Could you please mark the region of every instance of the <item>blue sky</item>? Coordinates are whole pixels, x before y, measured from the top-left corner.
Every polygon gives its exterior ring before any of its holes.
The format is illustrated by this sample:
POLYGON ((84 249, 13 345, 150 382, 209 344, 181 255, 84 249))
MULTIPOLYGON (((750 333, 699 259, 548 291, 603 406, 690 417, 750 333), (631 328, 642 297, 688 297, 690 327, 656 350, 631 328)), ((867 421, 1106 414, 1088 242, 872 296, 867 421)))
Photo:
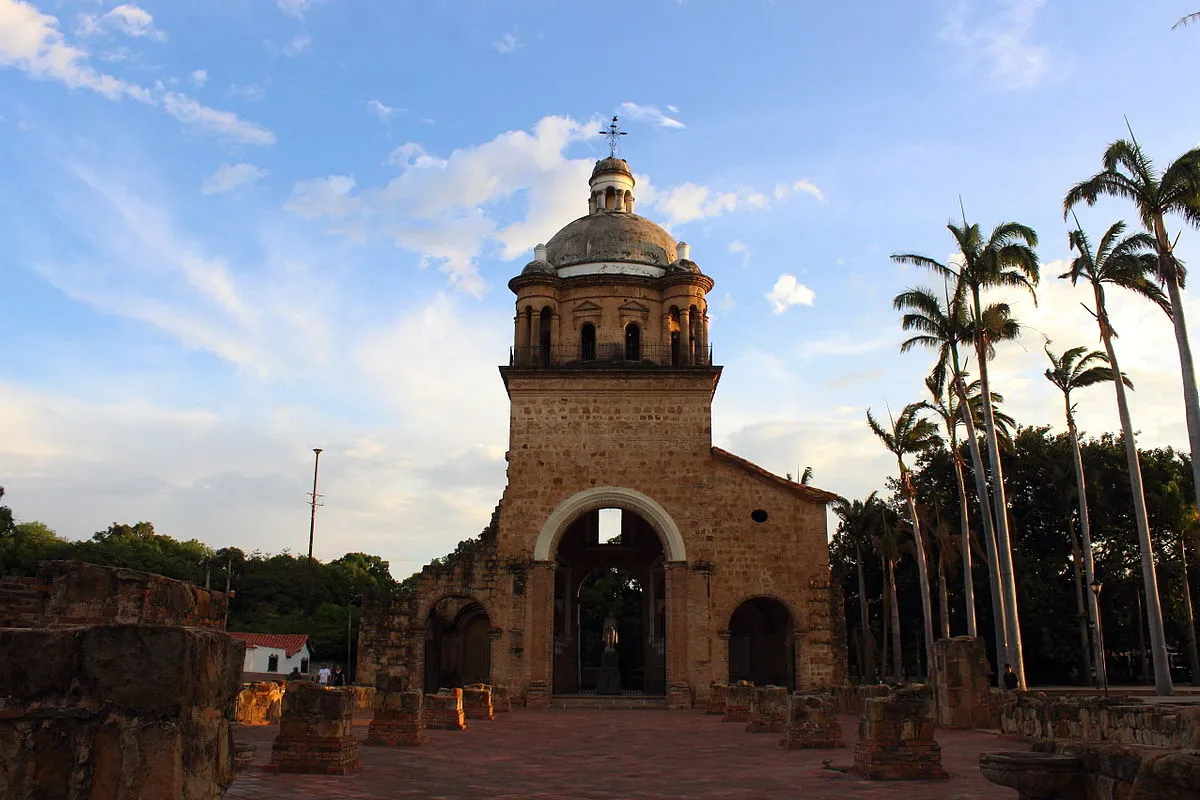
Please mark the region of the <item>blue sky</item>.
MULTIPOLYGON (((1097 170, 1104 145, 1125 134, 1125 114, 1145 148, 1161 162, 1200 144, 1200 30, 1170 26, 1194 5, 1174 0, 811 3, 647 0, 602 5, 534 0, 403 3, 344 0, 214 0, 209 3, 0 0, 0 269, 6 302, 0 321, 0 479, 19 518, 43 520, 67 537, 84 537, 114 521, 152 520, 163 533, 273 552, 305 549, 312 447, 324 447, 316 553, 326 559, 354 549, 384 555, 400 577, 483 528, 503 488, 508 406, 495 366, 506 360, 514 313, 506 282, 559 227, 586 211, 586 175, 607 149, 596 131, 614 113, 630 135, 620 143, 638 177, 638 211, 692 244, 692 256, 717 282, 710 299, 715 359, 727 367, 714 407, 714 441, 779 473, 813 465, 818 485, 854 497, 880 487, 892 464, 865 428, 864 410, 922 399, 926 354, 898 355, 901 332, 889 299, 927 276, 888 261, 897 250, 951 256, 945 223, 960 210, 986 227, 1014 218, 1039 230, 1045 275, 1038 308, 1018 301, 1027 334, 995 361, 996 387, 1020 422, 1063 427, 1060 400, 1044 378, 1043 333, 1059 348, 1098 343, 1080 291, 1055 278, 1068 255, 1060 201, 1067 187, 1097 170)), ((1185 444, 1176 353, 1165 316, 1142 302, 1115 297, 1114 315, 1143 445, 1185 444)), ((1079 396, 1082 426, 1093 434, 1116 427, 1112 398, 1101 388, 1079 396)), ((1115 201, 1079 213, 1093 236, 1131 211, 1115 201)), ((1178 252, 1194 262, 1200 232, 1187 230, 1178 252)))

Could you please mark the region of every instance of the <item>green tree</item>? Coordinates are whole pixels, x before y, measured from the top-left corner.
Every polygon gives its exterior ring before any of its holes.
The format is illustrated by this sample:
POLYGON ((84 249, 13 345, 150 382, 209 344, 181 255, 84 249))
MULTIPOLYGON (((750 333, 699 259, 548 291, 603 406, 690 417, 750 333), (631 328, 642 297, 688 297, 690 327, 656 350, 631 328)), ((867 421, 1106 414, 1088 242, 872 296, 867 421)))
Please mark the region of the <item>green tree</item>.
MULTIPOLYGON (((1113 342, 1116 334, 1108 314, 1104 293, 1106 283, 1135 292, 1163 307, 1167 305, 1162 293, 1149 279, 1159 262, 1153 251, 1153 238, 1143 233, 1121 238, 1126 226, 1122 221, 1111 226, 1101 238, 1098 248, 1094 252, 1085 233, 1080 228, 1070 233, 1070 245, 1078 254, 1072 261, 1070 270, 1061 277, 1070 279, 1074 285, 1084 280, 1093 290, 1094 308, 1090 309, 1098 324, 1100 337, 1106 350, 1108 366, 1114 374, 1121 374, 1113 342)), ((1173 693, 1169 667, 1143 481, 1143 476, 1123 381, 1113 381, 1125 446, 1128 472, 1140 548, 1148 618, 1154 657, 1156 691, 1167 696, 1173 693)))
POLYGON ((860 619, 860 640, 862 644, 862 652, 859 660, 868 681, 874 682, 875 676, 874 662, 875 644, 870 621, 864 565, 864 552, 871 547, 873 537, 886 521, 883 504, 878 498, 877 492, 871 492, 865 499, 852 501, 839 497, 833 504, 833 510, 839 519, 838 532, 854 550, 854 558, 857 575, 860 619))
POLYGON ((934 642, 930 587, 924 542, 919 518, 917 514, 915 495, 905 458, 941 444, 934 424, 919 415, 923 408, 921 403, 911 403, 903 408, 888 429, 884 427, 867 411, 868 426, 895 457, 898 465, 901 492, 907 504, 914 537, 915 551, 919 574, 925 642, 924 641, 926 674, 932 674, 933 665, 932 646, 934 642))
POLYGON ((1036 298, 1035 286, 1039 279, 1039 263, 1035 251, 1037 236, 1033 229, 1015 222, 999 224, 985 240, 978 225, 968 225, 965 221, 961 227, 951 223, 947 226, 958 249, 958 263, 954 267, 917 254, 898 254, 891 257, 899 262, 928 268, 952 283, 955 297, 962 297, 968 321, 970 339, 974 347, 983 400, 984 436, 988 449, 994 517, 1006 630, 1007 661, 1013 665, 1022 689, 1026 687, 1010 535, 1007 516, 1008 509, 990 388, 988 361, 994 355, 996 343, 1016 338, 1020 326, 1011 316, 1009 307, 1002 303, 983 304, 984 291, 994 288, 1014 288, 1026 290, 1036 298))

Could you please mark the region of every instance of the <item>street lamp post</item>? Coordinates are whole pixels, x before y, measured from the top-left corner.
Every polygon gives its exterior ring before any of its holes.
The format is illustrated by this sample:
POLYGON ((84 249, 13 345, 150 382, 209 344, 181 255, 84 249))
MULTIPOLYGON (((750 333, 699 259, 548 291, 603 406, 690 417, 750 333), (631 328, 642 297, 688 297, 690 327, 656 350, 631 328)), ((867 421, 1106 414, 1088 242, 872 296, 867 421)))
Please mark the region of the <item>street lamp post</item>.
POLYGON ((1097 652, 1097 679, 1102 682, 1104 695, 1108 697, 1108 686, 1104 639, 1100 614, 1100 606, 1099 601, 1102 585, 1098 578, 1094 578, 1090 585, 1096 601, 1096 620, 1095 639, 1097 652))

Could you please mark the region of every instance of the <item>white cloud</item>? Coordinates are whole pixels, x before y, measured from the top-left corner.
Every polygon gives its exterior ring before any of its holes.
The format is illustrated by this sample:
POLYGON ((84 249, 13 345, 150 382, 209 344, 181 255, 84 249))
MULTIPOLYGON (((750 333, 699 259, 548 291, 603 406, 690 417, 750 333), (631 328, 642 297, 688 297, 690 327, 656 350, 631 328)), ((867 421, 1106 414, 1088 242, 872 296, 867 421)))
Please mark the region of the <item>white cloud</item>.
POLYGON ((515 34, 511 33, 506 33, 493 43, 493 47, 502 54, 511 54, 523 48, 523 43, 519 41, 515 34))
POLYGON ((273 144, 276 140, 275 134, 259 125, 242 119, 232 112, 218 110, 203 105, 186 95, 174 92, 167 92, 163 95, 162 107, 169 114, 184 123, 195 127, 203 131, 246 144, 265 145, 273 144))
POLYGON ((741 267, 745 268, 749 265, 751 254, 749 246, 743 242, 736 239, 729 244, 728 249, 729 253, 741 254, 741 267))
POLYGON ((116 31, 135 38, 150 38, 161 42, 167 38, 166 33, 157 28, 151 14, 135 4, 122 4, 103 14, 85 14, 81 16, 78 33, 84 36, 105 34, 116 31))
POLYGON ((279 51, 284 55, 290 58, 293 58, 303 54, 310 49, 313 41, 311 36, 304 34, 297 34, 279 51))
POLYGON ((1036 84, 1049 73, 1050 48, 1031 42, 1031 34, 1037 13, 1046 0, 1003 0, 1000 11, 988 18, 972 20, 972 5, 963 0, 959 0, 948 15, 939 38, 957 45, 964 58, 971 59, 985 58, 988 63, 989 74, 995 86, 1004 89, 1022 89, 1036 84))
POLYGON ((208 80, 208 74, 206 70, 200 69, 190 73, 189 78, 195 87, 201 88, 207 84, 208 80))
POLYGON ((0 66, 12 66, 40 80, 56 80, 71 88, 89 89, 113 101, 128 96, 143 102, 151 102, 150 93, 143 88, 97 71, 88 64, 88 52, 66 43, 56 17, 42 13, 31 4, 20 0, 0 0, 0 66))
POLYGON ((223 164, 202 182, 201 193, 207 195, 225 192, 255 183, 268 175, 268 171, 251 164, 242 162, 233 164, 223 164))
POLYGON ((392 117, 404 112, 407 109, 389 106, 377 99, 371 99, 366 104, 367 110, 378 117, 383 122, 388 122, 392 117))
POLYGON ((807 179, 802 179, 790 185, 784 184, 777 184, 773 192, 774 196, 776 200, 783 200, 796 193, 805 193, 813 197, 819 201, 824 202, 825 198, 823 193, 817 186, 807 179))
POLYGON ((298 19, 303 19, 313 5, 322 0, 276 0, 277 7, 286 15, 298 19))
POLYGON ((238 97, 253 101, 258 101, 264 98, 266 92, 265 88, 257 84, 239 85, 235 84, 230 86, 227 93, 233 96, 238 97))
POLYGON ((797 305, 804 305, 813 306, 816 294, 809 288, 803 284, 799 283, 793 275, 787 273, 780 275, 770 292, 764 295, 771 304, 775 314, 782 314, 791 307, 797 305))
POLYGON ((623 117, 636 121, 649 123, 655 127, 681 129, 685 127, 684 123, 662 113, 656 106, 648 105, 641 105, 628 101, 620 104, 619 113, 623 117))
POLYGON ((84 88, 114 101, 128 97, 150 105, 156 105, 180 121, 204 131, 250 144, 269 144, 275 141, 275 135, 259 125, 242 120, 232 113, 207 107, 182 94, 162 91, 160 84, 154 93, 143 87, 97 71, 88 63, 89 53, 66 42, 55 17, 41 13, 32 5, 21 0, 0 0, 0 66, 14 67, 36 79, 57 81, 70 88, 84 88))

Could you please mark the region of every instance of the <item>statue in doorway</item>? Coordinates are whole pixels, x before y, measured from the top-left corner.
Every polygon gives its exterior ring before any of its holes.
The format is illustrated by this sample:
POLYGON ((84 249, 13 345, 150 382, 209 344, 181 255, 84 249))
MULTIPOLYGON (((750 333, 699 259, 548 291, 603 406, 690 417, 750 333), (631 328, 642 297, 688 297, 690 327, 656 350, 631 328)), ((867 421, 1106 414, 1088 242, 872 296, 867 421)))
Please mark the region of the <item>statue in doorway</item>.
POLYGON ((615 618, 610 613, 605 620, 602 637, 603 644, 605 652, 615 651, 619 642, 619 636, 617 630, 615 618))

